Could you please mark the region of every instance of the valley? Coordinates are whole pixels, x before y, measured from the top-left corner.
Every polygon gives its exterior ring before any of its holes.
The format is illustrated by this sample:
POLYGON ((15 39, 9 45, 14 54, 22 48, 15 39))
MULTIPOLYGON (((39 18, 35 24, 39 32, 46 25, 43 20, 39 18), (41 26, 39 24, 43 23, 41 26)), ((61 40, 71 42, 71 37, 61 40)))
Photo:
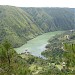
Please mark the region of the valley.
POLYGON ((11 42, 12 46, 17 48, 18 47, 22 46, 24 44, 29 40, 36 37, 37 36, 42 34, 45 33, 53 31, 69 30, 74 29, 75 27, 75 23, 74 18, 75 20, 74 14, 75 12, 73 7, 73 9, 71 8, 24 8, 20 7, 8 6, 0 6, 0 37, 1 35, 0 39, 0 43, 1 42, 6 39, 10 41, 8 42, 11 42))
POLYGON ((24 53, 26 49, 29 53, 30 51, 30 55, 31 54, 38 57, 43 57, 43 58, 45 57, 41 56, 41 51, 42 53, 45 49, 45 47, 48 43, 48 41, 51 37, 51 40, 53 36, 58 35, 63 33, 65 31, 56 31, 52 32, 45 33, 42 35, 38 36, 35 38, 31 40, 27 41, 27 43, 22 46, 18 48, 15 48, 15 49, 18 54, 24 53))
POLYGON ((4 5, 0 5, 0 75, 75 75, 75 8, 70 8, 50 7, 52 8, 46 7, 35 7, 37 8, 31 7, 19 7, 4 5))

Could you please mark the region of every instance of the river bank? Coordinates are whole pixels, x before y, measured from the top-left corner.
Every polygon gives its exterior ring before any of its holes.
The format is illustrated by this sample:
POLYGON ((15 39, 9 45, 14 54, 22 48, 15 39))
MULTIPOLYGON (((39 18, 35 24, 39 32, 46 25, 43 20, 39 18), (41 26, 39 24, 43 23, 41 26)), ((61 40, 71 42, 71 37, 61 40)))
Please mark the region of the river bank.
POLYGON ((45 47, 48 43, 48 40, 54 36, 57 35, 61 34, 65 31, 53 31, 55 32, 51 32, 45 33, 43 34, 38 36, 35 38, 31 40, 27 41, 27 43, 22 46, 18 48, 15 48, 15 49, 18 54, 25 53, 23 52, 27 51, 31 54, 38 57, 42 57, 43 58, 42 54, 41 56, 41 51, 42 53, 45 49, 45 47))

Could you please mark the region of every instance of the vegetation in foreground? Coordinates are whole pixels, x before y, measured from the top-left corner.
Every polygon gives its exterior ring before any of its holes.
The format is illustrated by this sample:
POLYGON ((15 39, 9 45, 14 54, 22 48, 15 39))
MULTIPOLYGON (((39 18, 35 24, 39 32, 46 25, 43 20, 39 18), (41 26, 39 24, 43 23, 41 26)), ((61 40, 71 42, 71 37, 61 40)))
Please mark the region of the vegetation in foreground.
POLYGON ((72 41, 74 40, 74 33, 73 31, 73 35, 69 35, 70 33, 68 35, 71 37, 68 39, 63 36, 67 35, 68 34, 67 33, 58 36, 58 35, 53 38, 54 39, 49 40, 50 44, 49 44, 46 46, 47 50, 46 50, 41 54, 43 55, 48 59, 44 59, 36 57, 35 57, 29 54, 20 54, 18 55, 14 50, 11 45, 8 41, 6 41, 1 44, 0 45, 0 75, 74 75, 75 73, 75 59, 74 61, 75 57, 75 45, 72 41), (62 63, 65 62, 65 64, 62 63))
POLYGON ((30 75, 30 70, 28 69, 28 65, 26 61, 19 56, 13 49, 11 45, 11 44, 6 41, 4 43, 0 44, 0 75, 22 75, 27 74, 25 75, 30 75))

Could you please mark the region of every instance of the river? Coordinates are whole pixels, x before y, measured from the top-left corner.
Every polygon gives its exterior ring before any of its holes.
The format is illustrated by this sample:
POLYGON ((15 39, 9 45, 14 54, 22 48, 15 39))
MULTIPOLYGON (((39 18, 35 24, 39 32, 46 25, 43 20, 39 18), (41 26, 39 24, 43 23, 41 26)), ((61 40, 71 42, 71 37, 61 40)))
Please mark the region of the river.
POLYGON ((41 54, 41 52, 45 50, 45 46, 48 44, 48 40, 54 36, 60 34, 64 32, 62 31, 56 31, 52 32, 45 33, 42 35, 40 35, 33 39, 28 41, 27 43, 20 47, 15 49, 18 54, 20 54, 24 52, 26 51, 24 50, 26 50, 31 53, 31 54, 35 56, 44 58, 41 54))

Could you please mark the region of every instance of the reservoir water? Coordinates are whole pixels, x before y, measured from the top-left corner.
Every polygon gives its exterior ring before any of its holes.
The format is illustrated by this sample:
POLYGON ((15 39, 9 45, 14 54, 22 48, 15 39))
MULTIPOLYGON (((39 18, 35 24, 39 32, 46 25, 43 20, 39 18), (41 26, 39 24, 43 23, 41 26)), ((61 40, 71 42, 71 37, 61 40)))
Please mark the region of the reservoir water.
POLYGON ((39 57, 43 57, 41 54, 41 52, 45 50, 45 46, 48 44, 48 40, 54 36, 60 34, 64 32, 62 31, 56 31, 52 32, 45 33, 42 35, 40 35, 35 38, 31 40, 27 41, 27 43, 20 47, 15 49, 18 54, 25 52, 25 50, 26 50, 32 54, 33 55, 39 57))

